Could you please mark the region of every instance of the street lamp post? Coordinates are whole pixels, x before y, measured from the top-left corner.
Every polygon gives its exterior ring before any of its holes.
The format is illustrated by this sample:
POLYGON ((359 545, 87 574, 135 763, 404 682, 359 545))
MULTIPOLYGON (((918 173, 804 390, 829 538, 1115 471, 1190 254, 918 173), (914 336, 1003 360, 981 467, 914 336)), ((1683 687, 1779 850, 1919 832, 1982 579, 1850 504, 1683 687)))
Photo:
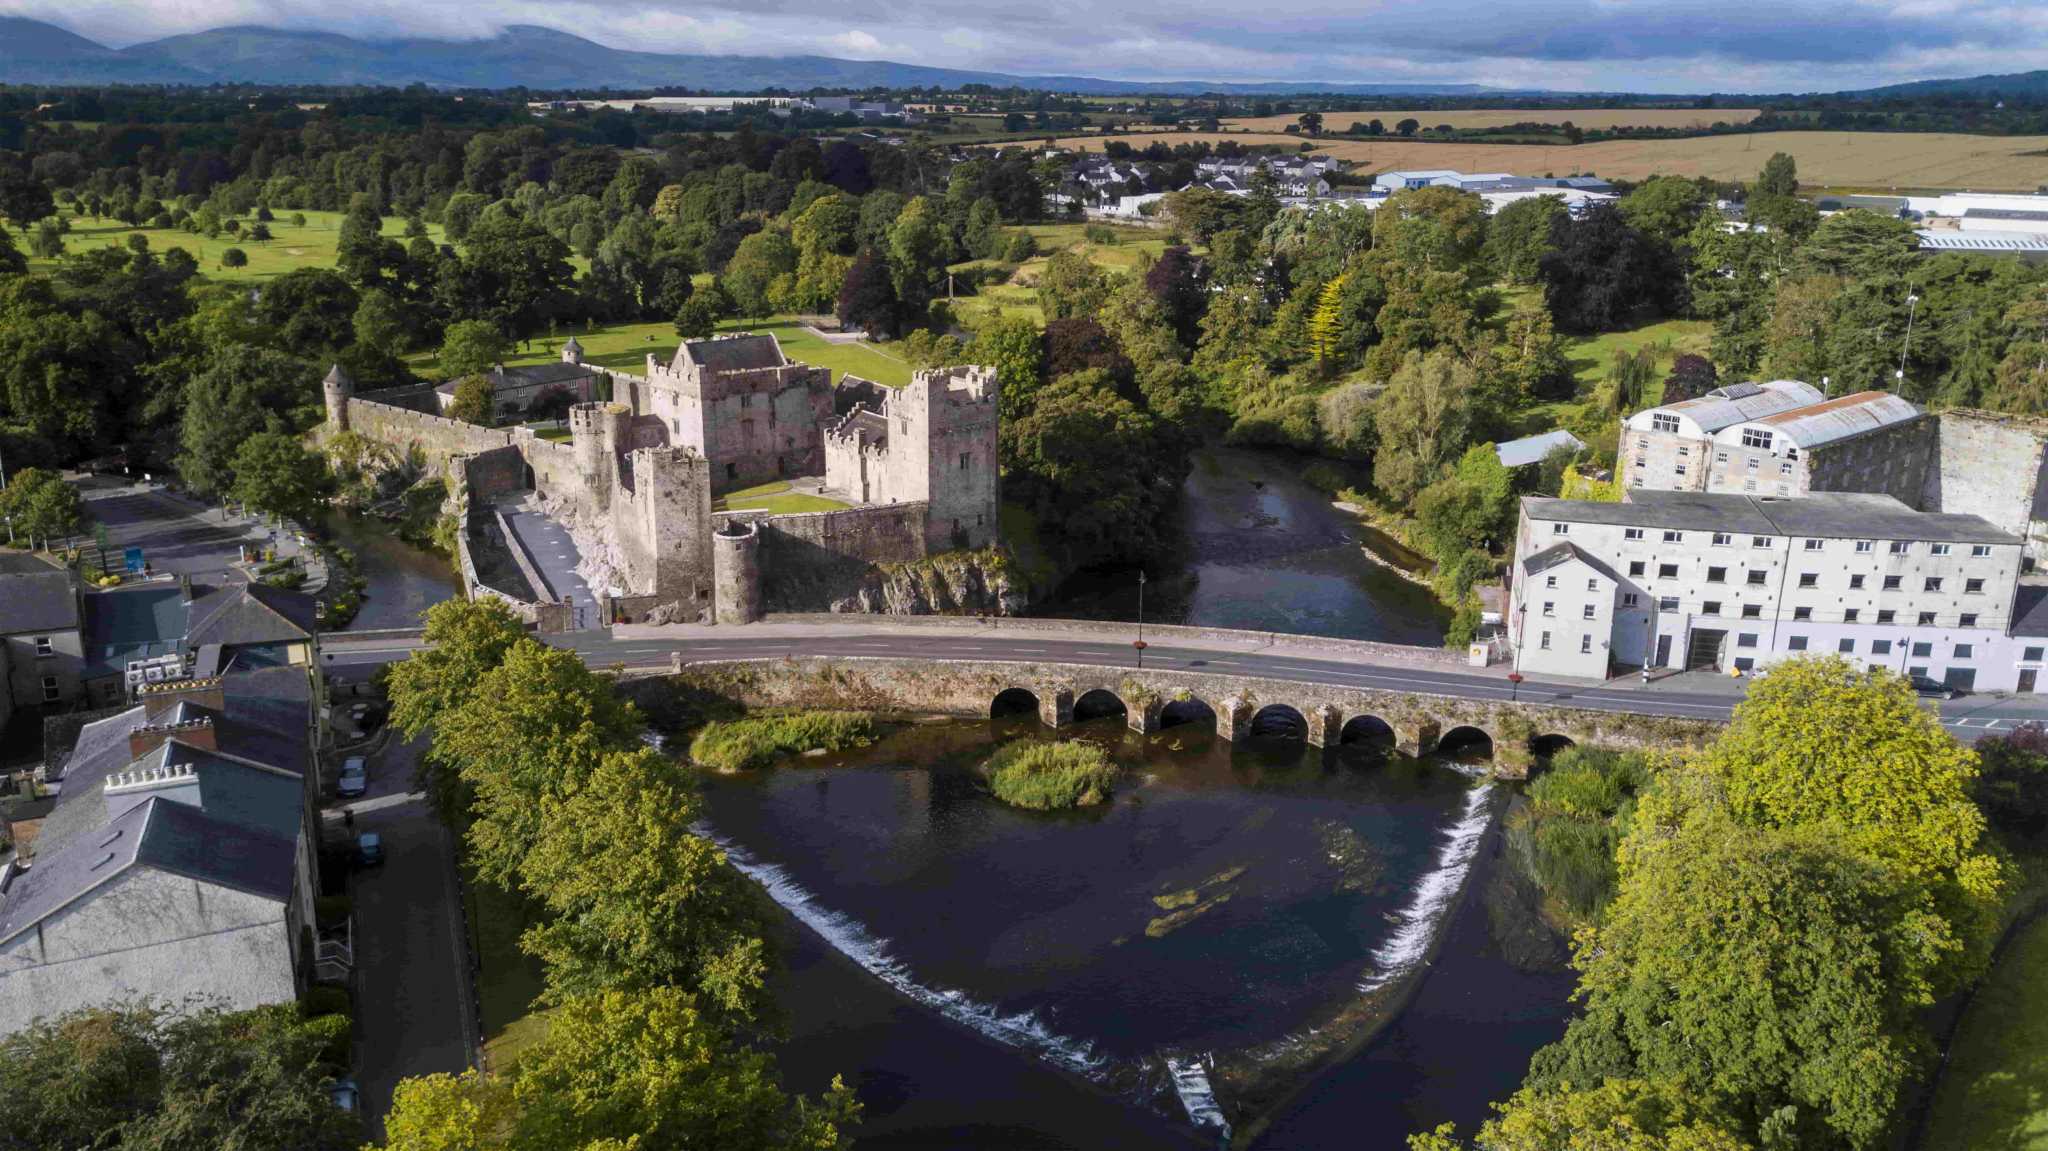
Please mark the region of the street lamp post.
POLYGON ((1146 582, 1146 576, 1142 568, 1138 575, 1138 635, 1133 645, 1137 655, 1137 666, 1142 670, 1144 654, 1147 645, 1143 637, 1144 600, 1144 590, 1146 582))
POLYGON ((1910 346, 1910 342, 1917 309, 1918 297, 1916 293, 1909 293, 1908 299, 1909 309, 1909 319, 1903 342, 1899 366, 1895 374, 1895 378, 1902 387, 1910 346))
POLYGON ((1511 684, 1511 701, 1518 700, 1519 685, 1523 680, 1519 667, 1523 646, 1526 640, 1526 617, 1527 605, 1525 601, 1517 607, 1517 625, 1513 645, 1513 661, 1509 680, 1511 684))

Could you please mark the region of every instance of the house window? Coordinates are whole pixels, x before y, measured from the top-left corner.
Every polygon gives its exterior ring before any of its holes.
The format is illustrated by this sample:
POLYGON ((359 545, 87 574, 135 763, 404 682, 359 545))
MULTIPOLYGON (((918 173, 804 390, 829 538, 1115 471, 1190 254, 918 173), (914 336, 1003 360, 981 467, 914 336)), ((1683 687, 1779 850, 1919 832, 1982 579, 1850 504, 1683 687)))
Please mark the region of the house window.
POLYGON ((1952 658, 1959 659, 1964 659, 1972 657, 1973 653, 1973 645, 1966 643, 1959 643, 1954 645, 1952 658))
POLYGON ((1551 647, 1552 632, 1548 631, 1543 631, 1540 635, 1539 649, 1548 651, 1551 647))
POLYGON ((2033 646, 2023 649, 2023 660, 2029 662, 2041 662, 2044 657, 2044 648, 2040 646, 2033 646))
POLYGON ((1838 641, 1838 653, 1845 654, 1853 654, 1855 649, 1855 641, 1851 638, 1844 638, 1838 641))
POLYGON ((1725 583, 1727 567, 1709 567, 1707 575, 1707 581, 1711 583, 1725 583))
POLYGON ((1764 586, 1767 578, 1767 572, 1760 570, 1751 570, 1746 573, 1746 580, 1748 585, 1753 586, 1764 586))
POLYGON ((1555 606, 1553 601, 1544 601, 1542 607, 1541 614, 1546 617, 1554 617, 1555 613, 1554 608, 1555 606))
POLYGON ((1727 451, 1716 451, 1716 463, 1726 463, 1729 457, 1727 451))
POLYGON ((1803 635, 1796 635, 1788 638, 1788 651, 1805 651, 1808 647, 1808 637, 1803 635))
POLYGON ((1599 584, 1597 578, 1589 578, 1586 582, 1586 590, 1590 593, 1597 592, 1599 584))
POLYGON ((58 700, 60 695, 58 678, 54 676, 46 676, 41 679, 42 698, 44 702, 54 702, 58 700))
POLYGON ((1635 468, 1640 469, 1647 465, 1645 457, 1637 456, 1634 461, 1635 468))
POLYGON ((1737 639, 1737 647, 1746 649, 1758 647, 1758 633, 1739 633, 1737 639))
POLYGON ((1687 475, 1687 465, 1681 463, 1674 465, 1674 474, 1681 477, 1687 475))
POLYGON ((1689 447, 1685 446, 1679 446, 1677 449, 1677 455, 1682 458, 1689 458, 1689 447))
POLYGON ((1927 577, 1924 582, 1924 591, 1929 592, 1938 592, 1942 590, 1943 580, 1941 577, 1927 577))
POLYGON ((39 636, 34 639, 35 653, 38 657, 49 656, 54 654, 52 638, 48 636, 39 636))
POLYGON ((1569 531, 1569 524, 1563 523, 1553 523, 1553 535, 1568 535, 1569 531))
POLYGON ((1639 598, 1637 593, 1624 593, 1621 598, 1622 605, 1625 607, 1633 607, 1638 606, 1639 598))
POLYGON ((1973 558, 1985 558, 1991 556, 1991 545, 1973 545, 1970 553, 1973 558))
POLYGON ((1678 572, 1678 568, 1676 564, 1659 564, 1659 578, 1665 579, 1676 578, 1678 572))
POLYGON ((1553 575, 1545 577, 1545 585, 1546 589, 1554 589, 1558 586, 1557 577, 1553 575))
POLYGON ((1853 623, 1857 622, 1860 616, 1860 609, 1849 608, 1844 611, 1844 622, 1849 623, 1853 623))
POLYGON ((1761 618, 1761 605, 1753 604, 1747 604, 1742 607, 1741 617, 1745 619, 1757 619, 1761 618))
POLYGON ((1809 589, 1816 588, 1818 583, 1818 573, 1802 573, 1799 578, 1798 586, 1803 589, 1809 589))
POLYGON ((1590 654, 1592 649, 1593 636, 1589 634, 1582 635, 1580 649, 1581 654, 1590 654))
POLYGON ((1916 642, 1911 645, 1911 657, 1916 658, 1926 658, 1931 656, 1932 646, 1930 642, 1916 642))
POLYGON ((1644 574, 1646 566, 1645 561, 1632 561, 1629 566, 1629 575, 1632 577, 1640 577, 1644 574))
POLYGON ((1645 534, 1643 529, 1639 528, 1627 528, 1624 532, 1624 536, 1625 540, 1640 540, 1644 539, 1645 534))
POLYGON ((1582 606, 1582 618, 1588 620, 1594 619, 1596 614, 1596 605, 1592 604, 1587 604, 1582 606))
POLYGON ((1918 679, 1928 679, 1928 666, 1921 665, 1909 667, 1907 673, 1911 678, 1918 679))
POLYGON ((1981 578, 1971 578, 1966 580, 1964 589, 1966 594, 1982 594, 1984 587, 1984 580, 1981 578))
POLYGON ((1880 610, 1877 615, 1877 623, 1881 625, 1889 625, 1895 623, 1896 612, 1887 608, 1886 610, 1880 610))
POLYGON ((1769 550, 1772 545, 1770 536, 1752 536, 1752 548, 1769 550))
POLYGON ((1738 671, 1747 672, 1753 669, 1755 665, 1755 661, 1753 657, 1739 657, 1733 661, 1733 665, 1738 671))
POLYGON ((1670 543, 1682 542, 1682 532, 1676 531, 1668 530, 1663 532, 1662 538, 1663 542, 1670 543))
POLYGON ((1755 458, 1750 458, 1746 460, 1746 467, 1751 472, 1757 471, 1759 466, 1759 461, 1755 458))
POLYGON ((1945 543, 1936 543, 1931 545, 1931 554, 1937 556, 1945 556, 1950 554, 1951 548, 1949 544, 1945 543))
POLYGON ((1968 628, 1977 626, 1979 616, 1975 613, 1963 613, 1959 618, 1959 622, 1958 626, 1968 628))
POLYGON ((1760 429, 1747 428, 1742 431, 1741 442, 1743 447, 1750 448, 1767 449, 1771 447, 1773 437, 1771 432, 1760 429))
POLYGON ((1883 590, 1888 591, 1899 590, 1902 586, 1902 577, 1895 575, 1885 576, 1883 583, 1883 590))
POLYGON ((1811 619, 1812 613, 1811 607, 1805 607, 1801 606, 1794 609, 1793 617, 1795 621, 1806 621, 1811 619))
POLYGON ((1732 542, 1732 536, 1728 533, 1714 533, 1712 537, 1712 543, 1716 546, 1729 546, 1732 542))
POLYGON ((1705 601, 1702 605, 1701 614, 1711 616, 1717 616, 1721 614, 1722 605, 1720 601, 1705 601))
POLYGON ((1652 430, 1665 433, 1676 433, 1680 427, 1680 420, 1674 415, 1657 413, 1652 415, 1652 430))
POLYGON ((1659 598, 1659 612, 1677 612, 1680 608, 1679 596, 1665 596, 1659 598))
POLYGON ((1917 626, 1921 626, 1930 627, 1935 625, 1936 612, 1919 612, 1917 618, 1917 626))
POLYGON ((1870 651, 1872 655, 1888 655, 1892 647, 1892 641, 1884 639, 1872 640, 1870 651))
POLYGON ((1824 541, 1820 539, 1812 538, 1807 538, 1803 544, 1804 550, 1810 552, 1819 551, 1823 549, 1824 541))
POLYGON ((1781 475, 1790 475, 1793 470, 1793 465, 1789 462, 1782 462, 1780 466, 1781 475))
POLYGON ((1873 542, 1865 540, 1856 541, 1854 549, 1856 554, 1869 554, 1873 549, 1873 542))
POLYGON ((1908 553, 1908 543, 1905 541, 1892 541, 1889 546, 1889 554, 1896 555, 1903 555, 1908 553))
POLYGON ((1850 590, 1862 590, 1865 586, 1866 576, 1863 574, 1854 574, 1850 576, 1849 584, 1850 590))

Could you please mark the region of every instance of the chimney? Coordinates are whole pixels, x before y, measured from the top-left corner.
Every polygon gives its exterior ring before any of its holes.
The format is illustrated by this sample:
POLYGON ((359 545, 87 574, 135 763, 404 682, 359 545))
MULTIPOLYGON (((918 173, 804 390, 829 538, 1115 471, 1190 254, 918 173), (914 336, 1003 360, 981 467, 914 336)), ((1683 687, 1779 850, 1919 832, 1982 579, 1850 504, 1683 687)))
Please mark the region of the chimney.
POLYGON ((225 712, 224 679, 219 676, 204 678, 177 679, 139 685, 135 698, 145 707, 148 720, 155 721, 179 702, 185 702, 217 712, 225 712))
POLYGON ((217 750, 217 741, 211 718, 203 717, 179 723, 141 725, 131 730, 129 737, 130 760, 140 759, 162 746, 167 740, 174 739, 193 747, 209 751, 217 750))
POLYGON ((176 764, 162 767, 139 769, 114 773, 108 776, 104 785, 104 794, 108 796, 124 795, 192 784, 197 780, 196 769, 190 764, 176 764))

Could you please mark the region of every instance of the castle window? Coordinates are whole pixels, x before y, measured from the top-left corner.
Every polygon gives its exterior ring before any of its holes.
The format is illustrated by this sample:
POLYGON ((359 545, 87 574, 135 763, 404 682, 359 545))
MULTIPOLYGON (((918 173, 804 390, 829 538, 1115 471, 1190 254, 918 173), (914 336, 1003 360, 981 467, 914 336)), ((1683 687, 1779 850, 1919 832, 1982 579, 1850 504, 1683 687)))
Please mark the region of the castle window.
POLYGON ((968 470, 971 462, 971 453, 962 453, 959 457, 959 468, 962 470, 968 470))

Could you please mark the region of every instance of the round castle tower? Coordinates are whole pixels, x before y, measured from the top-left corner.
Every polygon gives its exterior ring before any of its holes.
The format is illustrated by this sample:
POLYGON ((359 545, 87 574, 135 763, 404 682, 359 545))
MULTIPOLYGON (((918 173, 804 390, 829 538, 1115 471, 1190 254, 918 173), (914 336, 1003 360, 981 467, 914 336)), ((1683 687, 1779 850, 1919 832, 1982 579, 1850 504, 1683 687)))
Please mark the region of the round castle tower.
POLYGON ((718 624, 743 624, 757 621, 762 617, 763 611, 758 525, 749 521, 729 520, 712 534, 714 590, 714 618, 718 624))
POLYGON ((349 431, 348 400, 353 395, 355 386, 352 379, 338 363, 333 365, 323 381, 323 388, 327 420, 335 432, 349 431))

